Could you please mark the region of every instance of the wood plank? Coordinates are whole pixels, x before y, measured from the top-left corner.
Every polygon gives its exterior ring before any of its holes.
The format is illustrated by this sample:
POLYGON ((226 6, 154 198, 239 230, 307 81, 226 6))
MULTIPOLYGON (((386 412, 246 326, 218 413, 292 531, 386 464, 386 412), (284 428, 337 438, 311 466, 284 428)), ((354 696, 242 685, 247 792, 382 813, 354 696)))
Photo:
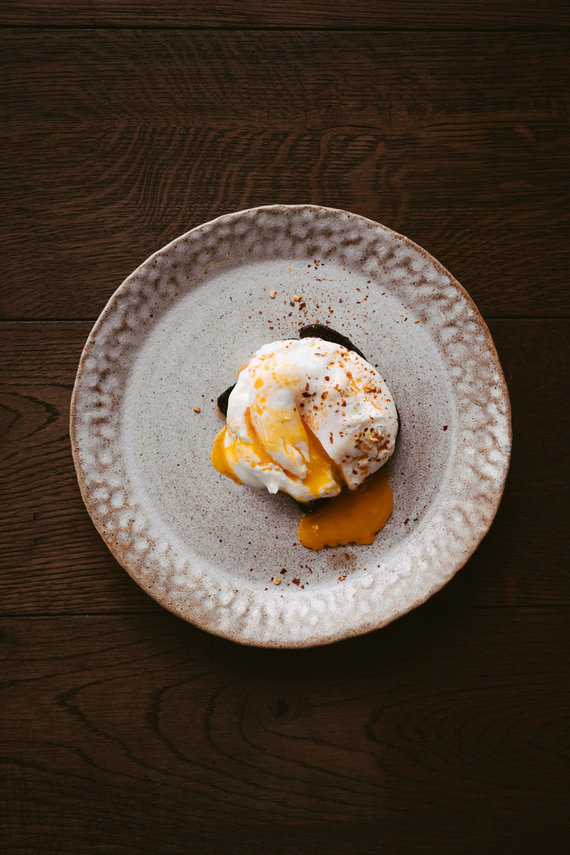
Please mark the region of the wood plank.
MULTIPOLYGON (((229 211, 278 202, 309 202, 354 211, 404 233, 431 252, 464 284, 485 314, 518 316, 568 314, 567 199, 559 181, 564 152, 540 158, 548 142, 520 141, 517 158, 511 159, 516 140, 501 159, 502 179, 498 186, 492 163, 498 158, 491 142, 455 170, 455 154, 441 142, 438 133, 401 145, 396 134, 387 142, 386 135, 333 131, 324 133, 166 131, 128 127, 115 131, 99 127, 96 132, 54 135, 54 145, 46 147, 44 134, 21 135, 11 147, 10 216, 5 228, 0 312, 4 319, 94 318, 123 279, 153 252, 192 227, 229 211), (530 148, 538 164, 531 177, 520 182, 520 163, 530 148), (433 170, 438 172, 438 193, 433 193, 433 170), (170 167, 172 177, 160 183, 170 167), (212 166, 223 161, 223 170, 212 166)), ((546 125, 540 136, 551 136, 546 125)))
POLYGON ((183 851, 245 853, 364 855, 378 851, 457 853, 483 852, 551 853, 565 851, 570 838, 567 796, 569 781, 567 730, 569 652, 566 610, 509 610, 443 613, 427 607, 370 636, 304 652, 252 650, 209 637, 167 614, 108 618, 3 619, 0 725, 5 736, 2 747, 4 842, 8 852, 101 853, 133 853, 179 853, 183 851))
POLYGON ((541 37, 533 33, 462 33, 288 32, 88 31, 72 29, 50 31, 0 30, 0 44, 5 64, 1 88, 8 128, 25 119, 30 127, 69 127, 72 122, 109 119, 158 120, 179 125, 277 129, 302 126, 309 131, 337 127, 409 131, 437 126, 443 134, 449 123, 468 125, 503 121, 512 124, 565 119, 568 33, 560 32, 541 37))
POLYGON ((1 500, 2 562, 8 573, 4 580, 11 612, 90 612, 102 609, 158 609, 117 564, 95 531, 81 500, 71 457, 68 428, 70 399, 78 361, 91 325, 84 324, 21 324, 3 325, 0 363, 2 382, 0 417, 4 434, 2 469, 5 476, 1 500))
POLYGON ((5 319, 92 319, 123 278, 156 249, 193 226, 231 210, 276 202, 310 202, 353 210, 407 234, 439 258, 468 289, 487 316, 568 315, 568 186, 560 179, 567 172, 567 36, 481 34, 270 33, 67 31, 0 33, 7 68, 0 88, 5 106, 1 148, 6 201, 0 316, 5 319))
MULTIPOLYGON (((158 608, 127 576, 107 550, 84 509, 75 478, 68 437, 68 408, 76 367, 90 324, 71 323, 33 324, 3 324, 0 348, 0 366, 4 381, 0 393, 1 411, 6 433, 3 472, 4 492, 0 507, 3 546, 1 557, 3 589, 0 611, 4 613, 112 612, 158 608)), ((567 473, 564 466, 568 428, 567 392, 562 381, 568 364, 567 344, 570 321, 551 320, 521 321, 489 321, 510 388, 515 436, 512 465, 502 505, 492 529, 468 564, 434 600, 438 608, 454 610, 474 606, 557 605, 570 603, 570 585, 560 539, 567 522, 567 473), (536 442, 537 420, 529 417, 529 402, 549 429, 543 442, 536 442)))
POLYGON ((0 24, 17 26, 158 27, 323 28, 436 29, 441 28, 462 29, 511 29, 520 28, 538 30, 569 26, 568 7, 561 3, 540 3, 536 0, 508 0, 499 4, 491 0, 467 0, 460 4, 447 0, 441 0, 436 4, 424 3, 413 0, 314 0, 309 4, 299 0, 283 3, 276 0, 225 0, 214 4, 205 0, 135 0, 118 3, 111 0, 77 0, 70 4, 64 0, 4 0, 0 14, 0 24))

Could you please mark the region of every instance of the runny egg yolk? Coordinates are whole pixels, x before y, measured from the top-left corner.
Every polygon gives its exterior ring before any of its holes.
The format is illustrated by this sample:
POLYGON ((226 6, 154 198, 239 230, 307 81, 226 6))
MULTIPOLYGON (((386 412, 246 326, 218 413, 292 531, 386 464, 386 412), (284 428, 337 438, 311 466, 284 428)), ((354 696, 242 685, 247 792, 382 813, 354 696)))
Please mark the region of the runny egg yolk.
POLYGON ((354 491, 346 491, 331 500, 321 509, 313 513, 304 514, 299 523, 298 533, 301 544, 316 551, 326 546, 345 545, 352 542, 359 544, 369 544, 373 542, 377 533, 387 522, 393 510, 393 498, 385 470, 381 469, 369 477, 354 491))
POLYGON ((221 473, 240 483, 240 479, 235 475, 233 468, 239 461, 248 460, 258 468, 280 465, 292 479, 303 483, 313 496, 318 497, 324 489, 335 485, 338 493, 342 483, 335 464, 324 451, 319 441, 309 428, 305 426, 297 411, 280 411, 270 408, 258 408, 258 414, 262 419, 260 426, 262 434, 254 427, 250 412, 246 412, 247 441, 236 435, 230 443, 226 443, 227 427, 223 428, 215 440, 211 457, 212 464, 221 473))
MULTIPOLYGON (((230 443, 225 443, 227 428, 222 429, 214 443, 211 460, 215 468, 221 473, 240 483, 232 467, 240 460, 248 460, 259 467, 274 466, 277 459, 293 480, 300 480, 315 497, 321 495, 322 489, 336 483, 340 492, 343 482, 337 466, 327 455, 318 439, 303 422, 297 411, 278 411, 267 408, 262 412, 258 408, 258 415, 263 416, 261 436, 253 425, 250 412, 246 412, 247 442, 238 436, 230 443)), ((298 532, 300 543, 308 549, 319 550, 326 546, 345 545, 349 543, 368 544, 373 542, 378 531, 385 525, 393 510, 393 498, 385 470, 381 469, 369 477, 355 490, 343 490, 317 511, 303 515, 299 524, 298 532)))

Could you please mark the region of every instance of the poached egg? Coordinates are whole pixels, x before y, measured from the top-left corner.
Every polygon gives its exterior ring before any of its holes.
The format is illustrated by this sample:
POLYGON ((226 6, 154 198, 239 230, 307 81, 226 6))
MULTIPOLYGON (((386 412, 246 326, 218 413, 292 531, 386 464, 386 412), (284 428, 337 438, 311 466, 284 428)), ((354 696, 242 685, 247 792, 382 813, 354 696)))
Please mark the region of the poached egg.
POLYGON ((356 353, 339 344, 317 338, 302 338, 274 342, 259 348, 241 371, 229 397, 226 424, 213 443, 212 462, 216 469, 236 481, 253 487, 266 488, 271 494, 281 490, 301 502, 337 496, 344 487, 354 492, 368 476, 381 468, 393 453, 398 429, 398 415, 392 396, 385 381, 373 366, 356 353))

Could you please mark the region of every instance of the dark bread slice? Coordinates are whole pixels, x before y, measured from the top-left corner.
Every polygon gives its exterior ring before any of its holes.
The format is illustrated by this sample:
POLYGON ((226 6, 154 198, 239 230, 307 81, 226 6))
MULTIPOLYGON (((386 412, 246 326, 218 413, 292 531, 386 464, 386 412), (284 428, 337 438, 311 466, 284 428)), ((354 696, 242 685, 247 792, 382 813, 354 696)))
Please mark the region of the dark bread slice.
POLYGON ((357 353, 363 359, 367 361, 361 350, 357 347, 345 336, 330 327, 320 324, 311 324, 300 327, 299 334, 299 338, 313 337, 322 339, 343 346, 347 349, 357 353))
POLYGON ((227 415, 228 404, 230 395, 236 385, 234 384, 227 388, 217 399, 217 406, 219 411, 226 417, 227 415))

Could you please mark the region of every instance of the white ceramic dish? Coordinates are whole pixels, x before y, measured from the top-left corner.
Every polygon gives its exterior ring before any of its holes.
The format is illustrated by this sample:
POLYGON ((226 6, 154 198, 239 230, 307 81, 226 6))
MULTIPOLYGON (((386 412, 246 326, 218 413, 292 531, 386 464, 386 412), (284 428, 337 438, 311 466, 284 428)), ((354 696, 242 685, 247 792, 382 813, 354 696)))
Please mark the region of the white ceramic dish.
POLYGON ((248 645, 298 647, 327 643, 381 627, 420 604, 453 577, 488 531, 500 501, 509 464, 511 442, 510 407, 503 374, 487 327, 466 292, 438 262, 406 238, 374 222, 346 212, 309 205, 275 205, 230 214, 193 229, 150 257, 117 289, 90 334, 80 362, 71 407, 72 448, 81 491, 92 520, 116 558, 143 589, 165 607, 206 630, 248 645), (340 547, 312 553, 297 542, 298 510, 290 499, 243 487, 216 473, 209 460, 213 440, 221 425, 215 406, 216 397, 235 380, 237 370, 260 345, 276 339, 294 337, 304 323, 324 322, 351 338, 386 379, 400 411, 401 430, 389 477, 395 500, 394 514, 373 545, 340 547))

